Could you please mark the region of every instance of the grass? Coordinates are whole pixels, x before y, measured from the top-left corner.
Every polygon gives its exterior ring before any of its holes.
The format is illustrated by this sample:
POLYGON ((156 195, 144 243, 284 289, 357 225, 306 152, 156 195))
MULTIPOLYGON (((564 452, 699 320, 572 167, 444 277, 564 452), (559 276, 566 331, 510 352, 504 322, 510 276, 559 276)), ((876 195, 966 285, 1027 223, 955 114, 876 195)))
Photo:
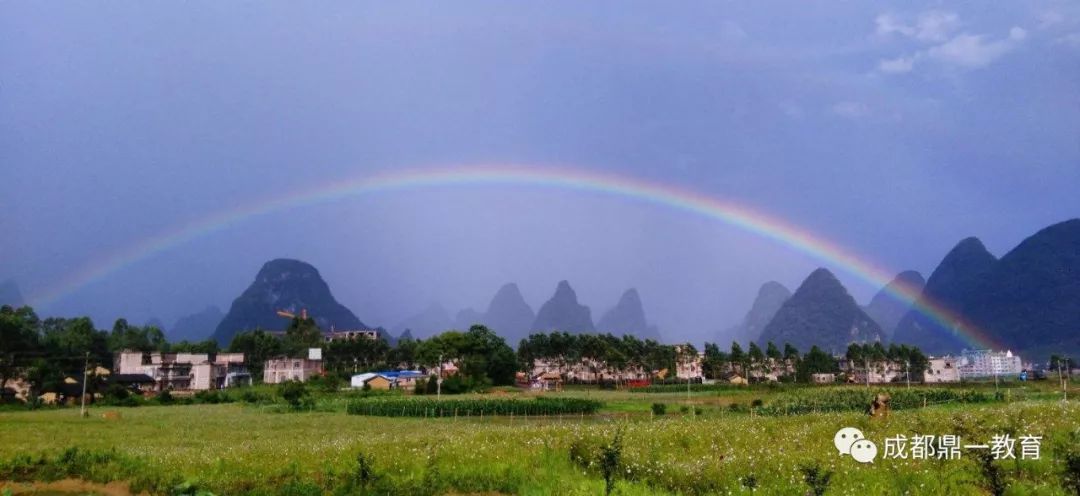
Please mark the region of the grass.
POLYGON ((622 433, 614 495, 725 493, 806 494, 807 466, 830 474, 825 494, 988 494, 983 468, 974 455, 955 460, 881 460, 864 466, 837 455, 831 438, 839 427, 855 426, 876 442, 897 434, 959 434, 978 440, 1000 433, 1044 435, 1042 460, 996 462, 1009 494, 1064 495, 1059 459, 1050 447, 1071 441, 1080 427, 1080 403, 1032 400, 965 405, 951 403, 920 409, 895 411, 887 420, 872 420, 855 411, 771 417, 731 412, 725 405, 763 399, 765 404, 785 393, 750 389, 739 392, 707 391, 690 394, 571 391, 558 395, 602 400, 608 407, 598 415, 520 418, 394 418, 347 415, 341 410, 278 414, 244 403, 92 409, 90 418, 80 419, 76 408, 0 413, 0 475, 15 457, 31 457, 39 468, 21 477, 37 478, 91 475, 95 481, 143 479, 140 487, 155 493, 193 494, 196 488, 219 494, 604 494, 605 484, 601 460, 618 432, 622 433), (647 413, 654 402, 668 403, 667 416, 653 418, 647 413), (677 414, 679 405, 703 405, 702 416, 677 414), (120 420, 106 420, 101 416, 106 409, 121 412, 120 420), (65 451, 74 446, 87 455, 65 457, 65 451), (108 458, 100 468, 90 462, 108 458))

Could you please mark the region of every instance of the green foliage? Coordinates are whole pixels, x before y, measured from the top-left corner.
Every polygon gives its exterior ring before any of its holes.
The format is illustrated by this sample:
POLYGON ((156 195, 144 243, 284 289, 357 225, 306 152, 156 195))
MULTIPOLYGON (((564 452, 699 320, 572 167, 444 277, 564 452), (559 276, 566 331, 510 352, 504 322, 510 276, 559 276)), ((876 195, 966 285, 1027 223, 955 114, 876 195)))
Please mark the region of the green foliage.
POLYGON ((838 373, 839 369, 836 362, 833 357, 816 346, 812 346, 810 351, 799 360, 796 370, 797 379, 801 382, 811 382, 812 375, 816 373, 838 373))
POLYGON ((286 328, 284 337, 282 341, 282 351, 289 356, 306 356, 307 349, 322 346, 323 342, 322 332, 316 324, 314 319, 310 317, 305 319, 300 316, 294 316, 290 322, 289 326, 286 328))
POLYGON ((816 462, 812 464, 805 465, 799 469, 804 477, 804 482, 810 487, 810 493, 816 496, 820 496, 824 495, 830 483, 833 473, 832 471, 823 470, 816 462))
POLYGON ((170 391, 171 390, 166 389, 161 392, 155 397, 156 402, 161 405, 170 405, 174 403, 174 398, 170 391))
POLYGON ((289 404, 292 409, 296 410, 305 409, 311 406, 311 398, 306 386, 303 382, 295 381, 287 381, 279 385, 278 390, 278 394, 289 404))
POLYGON ((116 320, 108 337, 109 351, 118 352, 124 350, 130 350, 147 352, 154 351, 163 351, 169 348, 162 330, 154 326, 130 326, 126 319, 121 318, 116 320))
MULTIPOLYGON (((287 494, 362 495, 508 494, 599 494, 604 486, 600 454, 620 429, 622 434, 614 495, 668 495, 745 494, 750 489, 763 494, 806 494, 811 490, 798 468, 813 456, 822 457, 816 485, 821 486, 821 469, 832 470, 826 494, 987 494, 978 464, 965 453, 963 461, 935 460, 934 467, 901 462, 858 464, 835 456, 831 441, 837 425, 856 425, 875 438, 902 432, 950 432, 979 439, 1018 418, 1020 426, 1032 426, 1064 449, 1079 446, 1068 434, 1075 430, 1080 404, 1029 400, 897 412, 884 424, 866 421, 862 413, 828 413, 789 417, 710 416, 692 421, 648 422, 639 418, 615 424, 606 417, 510 420, 506 418, 422 420, 355 416, 320 412, 309 415, 268 415, 270 409, 223 405, 143 409, 124 416, 120 423, 75 419, 72 410, 4 411, 0 439, 17 439, 12 443, 0 443, 0 481, 43 481, 74 477, 91 482, 128 481, 134 493, 165 494, 246 494, 266 496, 287 494), (80 446, 116 446, 115 451, 85 451, 60 468, 59 455, 69 445, 74 424, 78 424, 80 446), (221 446, 243 446, 225 451, 228 457, 205 456, 221 446), (361 451, 366 456, 366 471, 356 457, 361 451), (355 485, 370 473, 366 488, 355 485), (795 442, 804 449, 790 449, 795 442)), ((1064 457, 1055 452, 1038 460, 1024 460, 1014 473, 1011 463, 998 462, 1010 484, 1008 494, 1064 495, 1064 457)), ((632 396, 627 393, 590 391, 590 395, 618 402, 632 396)), ((646 411, 652 398, 633 400, 646 411)), ((734 393, 747 406, 751 397, 734 393)), ((546 396, 581 394, 571 391, 546 396)))
POLYGON ((983 477, 983 486, 994 496, 1003 496, 1007 488, 1007 484, 1002 470, 995 462, 994 456, 989 451, 978 451, 975 455, 979 465, 980 471, 983 477))
POLYGON ((553 398, 539 397, 532 400, 502 399, 447 399, 439 400, 431 398, 384 398, 362 399, 349 402, 346 409, 347 413, 355 415, 422 417, 430 417, 527 415, 593 414, 603 405, 599 401, 576 398, 553 398))
POLYGON ((612 441, 601 449, 600 460, 600 467, 605 483, 605 494, 610 495, 614 489, 616 479, 621 472, 622 456, 622 431, 620 430, 615 435, 612 441))
POLYGON ((666 410, 667 408, 666 404, 662 403, 653 403, 651 406, 651 410, 654 415, 658 416, 662 416, 666 414, 666 410))
POLYGON ((1060 470, 1061 486, 1070 494, 1080 496, 1080 431, 1072 433, 1070 442, 1059 449, 1060 470))
POLYGON ((513 350, 496 333, 481 325, 474 325, 467 332, 449 331, 417 343, 415 352, 416 360, 436 371, 440 365, 440 360, 456 363, 459 368, 458 373, 445 378, 442 388, 445 393, 453 394, 470 391, 482 391, 492 386, 513 385, 518 362, 513 350))
POLYGON ((253 377, 261 380, 265 363, 269 359, 284 354, 283 342, 276 337, 261 330, 256 330, 237 334, 229 345, 228 352, 244 353, 247 366, 253 377))
POLYGON ((368 488, 374 483, 377 477, 374 467, 374 461, 372 456, 361 451, 357 454, 356 459, 357 464, 352 477, 352 484, 357 488, 368 488))
POLYGON ((919 408, 923 406, 924 400, 928 404, 953 403, 982 403, 991 401, 991 396, 987 393, 966 389, 940 388, 878 388, 874 389, 833 387, 828 388, 808 388, 785 393, 760 408, 759 412, 766 415, 794 415, 821 412, 866 411, 875 394, 885 392, 891 396, 890 407, 895 410, 919 408))
POLYGON ((168 344, 168 351, 172 353, 214 354, 220 352, 220 347, 216 340, 211 339, 195 342, 181 341, 177 343, 168 344))

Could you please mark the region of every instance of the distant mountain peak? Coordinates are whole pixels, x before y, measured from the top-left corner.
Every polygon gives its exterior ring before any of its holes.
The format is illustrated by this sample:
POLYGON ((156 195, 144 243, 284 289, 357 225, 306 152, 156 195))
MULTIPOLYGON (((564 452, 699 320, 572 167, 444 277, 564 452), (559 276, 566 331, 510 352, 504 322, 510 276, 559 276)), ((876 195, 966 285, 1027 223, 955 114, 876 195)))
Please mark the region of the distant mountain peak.
POLYGON ((862 310, 838 279, 828 269, 820 268, 811 273, 788 300, 781 307, 765 328, 759 340, 760 344, 771 340, 778 345, 789 342, 802 351, 816 345, 825 351, 840 352, 853 342, 867 342, 880 341, 884 335, 879 325, 862 310))
POLYGON ((25 301, 17 284, 12 280, 7 280, 0 283, 0 306, 4 305, 8 305, 16 308, 25 305, 25 301))
POLYGON ((606 312, 596 324, 596 329, 601 332, 606 332, 618 335, 632 335, 642 339, 660 340, 660 336, 657 327, 648 325, 641 298, 636 288, 631 288, 624 291, 615 306, 606 312))
POLYGON ((532 326, 532 331, 548 332, 557 330, 567 332, 592 332, 595 328, 591 318, 591 310, 586 306, 579 304, 575 293, 568 281, 564 280, 559 282, 553 297, 542 305, 532 326))
POLYGON ((496 292, 483 316, 483 322, 492 330, 505 339, 510 346, 515 347, 522 339, 526 338, 536 317, 534 310, 525 300, 516 283, 511 282, 503 285, 496 292))
POLYGON ((454 322, 451 318, 448 311, 439 302, 430 302, 423 310, 409 317, 394 327, 394 331, 398 333, 408 330, 414 335, 422 338, 426 338, 450 330, 455 327, 454 322))
POLYGON ((233 302, 229 311, 216 328, 213 336, 221 346, 228 345, 236 333, 257 328, 269 330, 283 330, 288 324, 288 320, 277 315, 278 309, 293 312, 307 311, 321 329, 328 330, 332 327, 339 329, 367 328, 350 310, 337 302, 316 268, 308 263, 293 259, 274 259, 264 264, 249 287, 233 302))
POLYGON ((209 339, 225 316, 216 305, 209 305, 201 311, 179 318, 166 333, 171 341, 180 341, 184 340, 196 342, 209 339))
POLYGON ((724 334, 730 336, 730 340, 745 344, 758 341, 764 329, 779 309, 791 296, 790 290, 781 283, 774 281, 768 281, 760 286, 750 309, 739 324, 727 330, 724 334))
POLYGON ((881 326, 887 337, 891 338, 898 324, 911 309, 915 300, 919 298, 926 283, 924 278, 918 271, 908 270, 900 273, 878 292, 864 310, 881 326))

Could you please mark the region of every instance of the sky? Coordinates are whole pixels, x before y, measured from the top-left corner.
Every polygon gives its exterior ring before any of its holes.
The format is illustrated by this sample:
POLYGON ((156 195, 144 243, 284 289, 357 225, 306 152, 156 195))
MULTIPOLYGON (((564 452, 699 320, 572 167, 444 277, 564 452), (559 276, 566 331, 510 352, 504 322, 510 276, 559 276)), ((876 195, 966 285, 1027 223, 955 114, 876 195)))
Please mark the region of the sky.
POLYGON ((436 301, 447 309, 485 308, 500 284, 516 281, 534 310, 567 278, 597 320, 629 286, 639 289, 648 317, 669 340, 725 340, 722 330, 742 319, 761 283, 774 279, 793 289, 817 266, 831 268, 862 304, 879 289, 839 267, 728 224, 634 199, 531 185, 448 185, 363 195, 256 216, 151 254, 80 287, 63 282, 154 236, 235 208, 372 175, 427 168, 501 164, 578 169, 689 189, 785 220, 890 271, 930 271, 959 239, 974 235, 999 257, 1031 233, 1080 212, 1080 2, 544 2, 190 2, 5 2, 0 5, 0 278, 14 280, 41 315, 90 315, 101 328, 122 315, 137 323, 154 317, 168 324, 213 303, 225 310, 269 258, 294 257, 316 265, 338 299, 368 324, 391 327, 436 301))

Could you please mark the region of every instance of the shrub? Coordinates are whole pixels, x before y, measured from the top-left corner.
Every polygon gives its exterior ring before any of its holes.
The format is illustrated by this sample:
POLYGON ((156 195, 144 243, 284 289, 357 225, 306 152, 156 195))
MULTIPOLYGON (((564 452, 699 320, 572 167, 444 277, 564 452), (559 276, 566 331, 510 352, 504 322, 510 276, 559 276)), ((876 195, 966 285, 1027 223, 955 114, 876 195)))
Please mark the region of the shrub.
POLYGON ((174 399, 171 393, 168 389, 165 389, 155 397, 155 399, 159 405, 170 405, 174 403, 174 399))
POLYGON ((653 403, 651 406, 652 413, 657 416, 662 416, 666 414, 666 410, 667 408, 666 404, 662 403, 653 403))
POLYGON ((504 398, 492 399, 456 399, 412 398, 401 396, 357 399, 349 402, 346 407, 347 413, 355 415, 422 417, 442 417, 496 415, 548 415, 594 413, 603 405, 598 401, 576 398, 552 398, 540 397, 530 400, 504 398))
POLYGON ((686 415, 684 414, 688 414, 690 411, 690 407, 686 405, 682 405, 681 407, 680 405, 680 413, 686 415))
POLYGON ((898 388, 883 388, 872 390, 857 388, 815 388, 784 393, 769 404, 757 409, 760 413, 768 415, 790 415, 821 412, 865 411, 874 395, 882 392, 890 394, 890 407, 895 410, 921 408, 923 404, 954 403, 980 403, 993 400, 991 395, 977 391, 949 388, 920 388, 916 389, 898 388))
POLYGON ((602 448, 600 455, 600 467, 605 483, 605 494, 610 495, 614 488, 616 477, 620 471, 622 452, 622 431, 616 433, 612 442, 602 448))
POLYGON ((994 463, 994 457, 989 451, 976 452, 976 456, 979 463, 980 471, 984 479, 984 486, 989 492, 995 496, 1003 496, 1007 487, 1001 468, 994 463))
POLYGON ((359 452, 356 458, 357 466, 354 472, 352 482, 356 487, 365 488, 371 485, 374 481, 376 477, 373 465, 373 458, 363 452, 359 452))
POLYGON ((831 471, 825 471, 816 463, 804 466, 800 470, 804 476, 804 481, 810 488, 810 493, 816 496, 822 496, 826 491, 829 485, 833 472, 831 471))
POLYGON ((1060 465, 1061 484, 1068 494, 1073 494, 1080 496, 1080 430, 1077 430, 1063 440, 1055 449, 1060 465))
POLYGON ((309 393, 304 383, 297 381, 286 381, 279 386, 278 391, 279 395, 295 410, 299 410, 304 408, 310 406, 310 398, 309 393))

